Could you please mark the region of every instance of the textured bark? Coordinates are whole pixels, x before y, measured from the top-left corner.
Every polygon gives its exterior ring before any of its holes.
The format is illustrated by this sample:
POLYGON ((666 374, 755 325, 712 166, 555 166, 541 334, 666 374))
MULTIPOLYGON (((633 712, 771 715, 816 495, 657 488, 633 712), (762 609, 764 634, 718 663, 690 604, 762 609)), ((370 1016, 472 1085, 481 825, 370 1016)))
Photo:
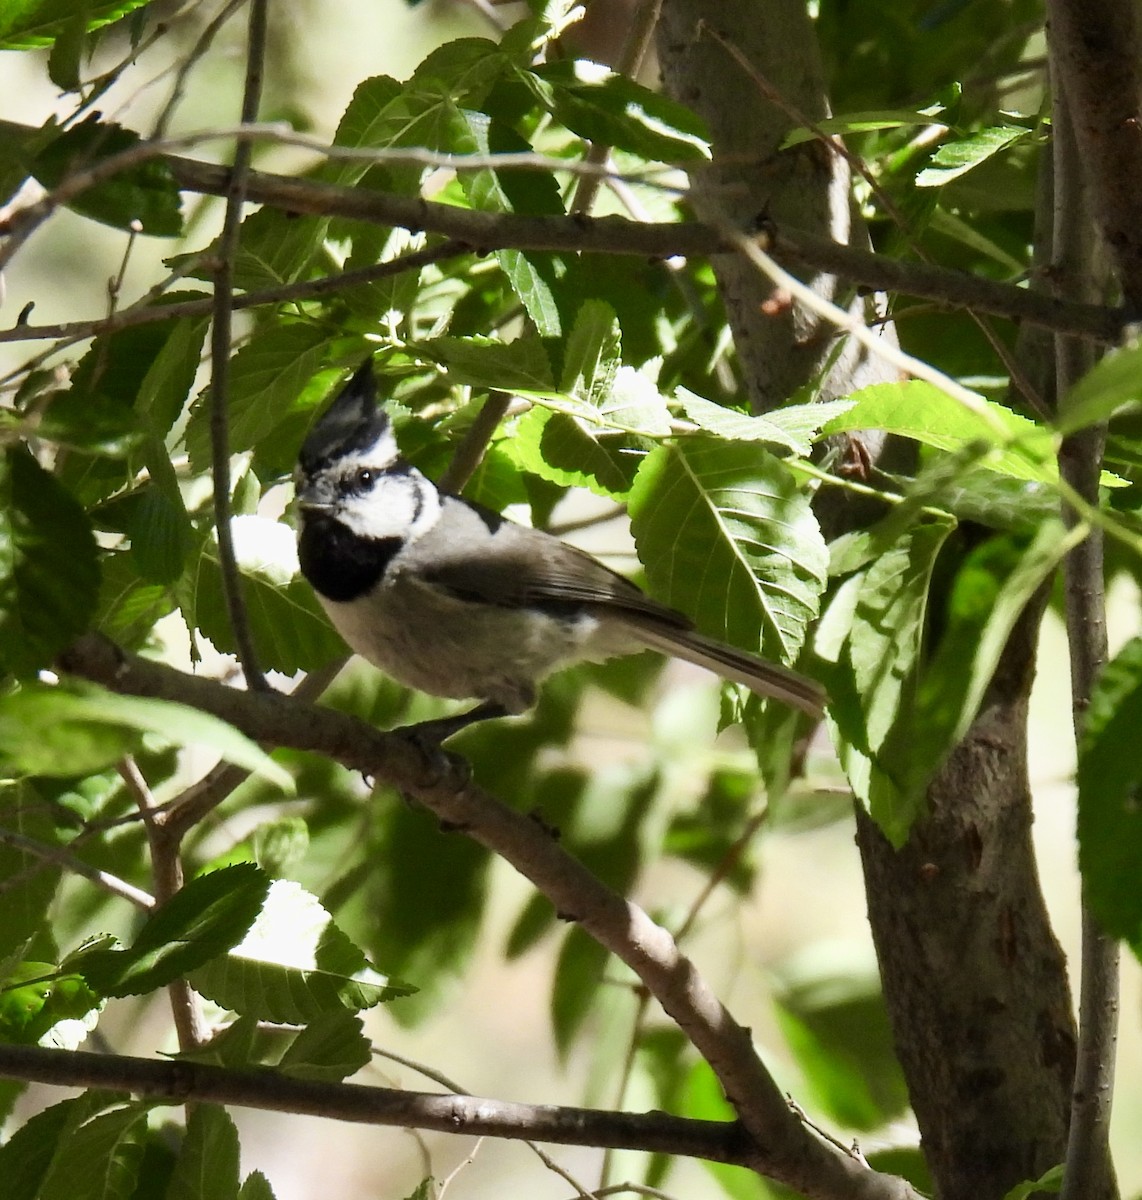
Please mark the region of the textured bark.
POLYGON ((870 917, 896 1044, 922 1134, 923 1145, 941 1200, 969 1200, 1001 1196, 1020 1181, 1036 1178, 1064 1158, 1075 1055, 1075 1034, 1064 960, 1051 929, 1040 889, 1030 835, 1032 816, 1026 765, 1026 711, 1043 601, 1024 614, 1012 634, 981 714, 929 789, 928 814, 915 825, 905 846, 896 852, 866 815, 858 814, 858 842, 862 854, 870 917))
MULTIPOLYGON (((980 715, 930 787, 927 815, 917 823, 905 847, 896 852, 866 815, 858 816, 858 841, 864 866, 870 918, 897 1047, 940 1200, 987 1200, 1063 1161, 1076 1039, 1064 961, 1047 919, 1030 838, 1031 810, 1026 761, 1026 714, 1042 600, 1018 622, 980 715)), ((766 4, 665 0, 658 52, 667 88, 707 118, 716 155, 728 163, 694 182, 699 215, 725 214, 744 227, 759 218, 860 245, 865 235, 849 221, 847 167, 819 142, 777 153, 783 134, 803 121, 763 97, 755 79, 728 54, 722 41, 735 45, 772 89, 812 121, 828 114, 821 69, 802 0, 766 4)), ((774 313, 764 286, 744 264, 718 260, 716 269, 755 407, 777 404, 819 374, 830 346, 829 334, 802 313, 774 313)), ((832 369, 827 390, 841 395, 886 374, 880 365, 843 357, 832 369)), ((834 281, 818 274, 811 282, 822 294, 833 295, 834 281)))
MULTIPOLYGON (((691 178, 691 199, 699 217, 728 222, 747 231, 767 222, 848 244, 854 228, 847 163, 819 140, 810 140, 784 152, 778 148, 791 130, 829 116, 822 66, 804 3, 790 0, 760 6, 724 0, 665 0, 656 43, 665 87, 706 119, 711 129, 714 165, 691 178)), ((754 409, 763 411, 787 400, 794 390, 828 369, 827 395, 884 377, 876 363, 864 380, 864 353, 851 345, 831 364, 835 332, 817 316, 789 303, 740 256, 715 257, 714 266, 754 409)), ((852 300, 852 291, 829 274, 815 273, 807 280, 820 294, 841 304, 873 304, 871 300, 852 300)), ((868 245, 858 226, 856 245, 868 245)))

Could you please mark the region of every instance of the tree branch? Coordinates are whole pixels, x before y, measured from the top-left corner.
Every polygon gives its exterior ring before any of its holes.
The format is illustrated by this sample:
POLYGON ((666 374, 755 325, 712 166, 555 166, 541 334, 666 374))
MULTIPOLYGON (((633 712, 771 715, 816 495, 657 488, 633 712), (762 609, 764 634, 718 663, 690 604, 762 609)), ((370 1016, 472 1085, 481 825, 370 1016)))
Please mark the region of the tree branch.
POLYGON ((509 862, 551 901, 559 914, 578 921, 589 934, 631 968, 711 1066, 755 1144, 750 1166, 809 1196, 829 1200, 914 1200, 915 1192, 901 1180, 869 1171, 854 1160, 819 1142, 799 1121, 755 1053, 750 1033, 733 1019, 667 932, 652 922, 642 910, 605 886, 549 836, 543 824, 512 810, 470 782, 467 764, 451 755, 429 754, 399 731, 387 733, 343 714, 298 703, 280 694, 243 692, 127 653, 97 634, 80 638, 59 660, 60 669, 124 694, 180 700, 226 720, 259 742, 321 753, 413 797, 449 826, 462 831, 509 862))
MULTIPOLYGON (((1077 1053, 1061 1200, 1107 1200, 1117 1194, 1109 1144, 1118 1012, 1118 944, 1101 929, 1084 895, 1077 1053)), ((1053 58, 1053 104, 1054 230, 1050 278, 1054 287, 1069 294, 1090 297, 1101 291, 1096 236, 1084 180, 1082 155, 1067 91, 1053 58)), ((1063 565, 1065 609, 1071 672, 1073 717, 1076 739, 1080 737, 1094 684, 1108 657, 1103 533, 1093 526, 1085 539, 1068 553, 1063 565)), ((1086 502, 1097 504, 1106 430, 1101 424, 1064 437, 1059 453, 1059 474, 1086 502)), ((1056 386, 1060 415, 1064 415, 1071 387, 1093 366, 1092 346, 1059 336, 1055 338, 1056 386)), ((1082 520, 1071 505, 1063 504, 1063 516, 1069 527, 1082 520)))
MULTIPOLYGON (((525 216, 468 210, 416 198, 250 171, 248 199, 299 213, 338 215, 372 223, 440 233, 485 251, 502 248, 634 255, 646 258, 666 258, 677 254, 709 256, 732 249, 714 229, 698 222, 636 222, 620 216, 591 217, 525 216)), ((945 268, 899 261, 784 227, 772 236, 774 253, 787 262, 833 273, 876 291, 896 291, 945 304, 967 307, 1108 343, 1118 342, 1127 316, 1118 310, 1066 301, 945 268)), ((182 189, 209 194, 224 194, 225 169, 182 157, 168 156, 166 160, 182 189)))
MULTIPOLYGON (((252 147, 248 139, 238 139, 227 183, 225 216, 214 274, 214 299, 211 344, 210 423, 214 513, 222 587, 237 657, 248 689, 259 691, 268 687, 257 660, 236 558, 230 520, 229 377, 234 264, 238 248, 252 147)), ((245 124, 255 121, 260 101, 266 37, 266 0, 251 0, 248 28, 246 74, 240 119, 245 124)))
POLYGON ((630 1114, 544 1105, 530 1105, 462 1095, 442 1095, 350 1084, 303 1080, 265 1069, 242 1071, 184 1060, 170 1061, 0 1044, 0 1077, 60 1086, 107 1089, 180 1105, 192 1102, 207 1102, 321 1117, 348 1122, 425 1129, 460 1135, 481 1135, 595 1147, 604 1146, 692 1156, 714 1161, 744 1164, 753 1152, 741 1125, 676 1117, 662 1113, 630 1114))

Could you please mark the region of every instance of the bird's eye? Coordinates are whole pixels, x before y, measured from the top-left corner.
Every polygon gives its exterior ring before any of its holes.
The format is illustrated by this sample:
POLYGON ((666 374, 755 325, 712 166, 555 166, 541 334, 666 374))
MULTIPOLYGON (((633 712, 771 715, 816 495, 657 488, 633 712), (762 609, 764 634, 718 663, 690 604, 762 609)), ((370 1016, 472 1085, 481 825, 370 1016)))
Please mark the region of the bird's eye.
POLYGON ((361 468, 355 472, 354 479, 354 486, 356 490, 363 491, 371 487, 375 478, 374 473, 371 469, 365 468, 361 468))

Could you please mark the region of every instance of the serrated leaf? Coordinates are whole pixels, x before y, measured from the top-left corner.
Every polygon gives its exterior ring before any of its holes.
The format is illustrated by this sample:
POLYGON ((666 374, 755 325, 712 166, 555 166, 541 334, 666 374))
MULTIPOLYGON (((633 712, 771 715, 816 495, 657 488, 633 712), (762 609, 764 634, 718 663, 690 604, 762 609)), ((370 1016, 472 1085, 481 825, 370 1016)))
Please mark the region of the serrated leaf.
POLYGON ((94 1117, 80 1126, 61 1142, 37 1195, 37 1200, 131 1200, 142 1159, 148 1106, 133 1104, 94 1117))
POLYGON ((66 1132, 82 1119, 81 1115, 88 1107, 83 1097, 64 1101, 37 1113, 12 1132, 0 1146, 0 1177, 4 1182, 5 1200, 36 1200, 39 1194, 39 1187, 66 1132))
POLYGON ((98 597, 99 576, 95 541, 88 518, 76 500, 20 446, 9 447, 0 463, 0 665, 16 675, 28 675, 45 666, 91 623, 98 597))
POLYGON ((1079 855, 1085 894, 1107 933, 1130 940, 1136 954, 1142 953, 1142 901, 1137 884, 1142 866, 1142 807, 1139 803, 1142 769, 1137 752, 1139 720, 1142 715, 1142 638, 1135 637, 1104 667, 1093 692, 1083 726, 1077 770, 1079 855))
POLYGON ((74 975, 60 974, 52 963, 24 962, 3 974, 3 989, 0 993, 0 1039, 6 1042, 66 1049, 76 1049, 96 1023, 101 997, 90 990, 82 979, 74 975))
POLYGON ((524 468, 549 481, 567 486, 580 486, 612 499, 621 500, 627 496, 637 473, 641 456, 629 452, 619 439, 599 440, 591 429, 568 414, 535 407, 517 422, 514 438, 509 446, 510 455, 524 468))
MULTIPOLYGON (((28 49, 45 46, 62 34, 67 27, 74 9, 74 0, 24 0, 24 2, 7 4, 0 8, 0 49, 28 49)), ((151 0, 94 0, 89 7, 86 25, 87 30, 93 30, 114 22, 146 5, 151 0)))
MULTIPOLYGON (((239 348, 231 361, 228 403, 230 448, 233 453, 252 449, 287 417, 296 405, 305 387, 322 366, 329 343, 329 335, 320 328, 305 324, 274 325, 239 348)), ((186 442, 192 465, 201 469, 210 463, 210 399, 204 394, 194 413, 187 431, 186 442)))
MULTIPOLYGON (((255 650, 261 667, 290 675, 324 666, 345 654, 344 644, 320 608, 308 583, 298 575, 283 582, 281 575, 269 569, 261 570, 242 570, 240 579, 255 650)), ((197 628, 222 653, 235 653, 236 647, 222 584, 221 572, 215 548, 201 555, 185 605, 197 628)))
POLYGON ((202 994, 236 1013, 286 1024, 306 1024, 330 1012, 355 1012, 410 993, 413 989, 379 975, 369 965, 363 953, 352 944, 316 898, 291 881, 277 880, 271 884, 263 909, 241 942, 224 958, 218 958, 192 974, 191 983, 202 994))
POLYGON ((139 503, 133 512, 126 531, 131 541, 129 554, 142 580, 160 584, 171 584, 180 577, 193 537, 193 530, 184 507, 172 500, 168 492, 157 486, 150 486, 143 489, 139 503))
POLYGON ((450 382, 482 389, 516 392, 551 391, 554 387, 550 364, 543 343, 536 336, 525 335, 508 343, 484 337, 441 337, 418 345, 418 351, 447 367, 450 382))
POLYGON ((692 110, 594 62, 568 60, 550 63, 521 75, 544 105, 549 107, 558 121, 589 141, 625 150, 650 161, 698 161, 710 158, 708 135, 703 122, 692 110))
POLYGON ((930 160, 930 165, 917 174, 914 181, 916 188, 941 186, 971 170, 1005 148, 1030 136, 1029 130, 1019 126, 1000 125, 979 130, 964 138, 946 142, 939 146, 930 160))
POLYGON ((363 1021, 345 1011, 334 1011, 319 1016, 300 1031, 276 1066, 279 1071, 293 1078, 339 1082, 351 1076, 371 1062, 371 1045, 363 1030, 363 1021))
MULTIPOLYGON (((119 229, 142 232, 153 236, 176 237, 182 233, 181 194, 168 165, 156 156, 126 167, 109 178, 86 189, 67 201, 67 206, 87 217, 119 229)), ((33 175, 48 189, 57 188, 70 177, 103 161, 141 146, 143 141, 137 133, 93 115, 55 138, 31 161, 33 175)))
POLYGON ((130 946, 121 950, 108 949, 82 950, 64 963, 65 968, 78 971, 96 991, 105 996, 137 995, 152 991, 182 977, 236 945, 250 929, 260 911, 270 885, 267 876, 251 863, 241 863, 199 876, 180 889, 170 900, 152 912, 130 946))
POLYGON ((621 359, 621 333, 613 308, 602 300, 587 300, 580 307, 564 348, 561 391, 580 402, 599 408, 608 396, 621 359))
POLYGON ((175 1168, 164 1200, 237 1200, 239 1193, 239 1142, 237 1129, 225 1109, 217 1105, 200 1103, 192 1107, 175 1168))
POLYGON ((772 419, 794 410, 781 410, 769 415, 750 416, 722 406, 680 387, 675 394, 687 417, 706 432, 735 441, 759 441, 781 446, 805 457, 813 450, 808 435, 827 421, 843 413, 852 403, 846 401, 815 405, 797 406, 806 413, 806 421, 800 423, 800 427, 791 429, 772 419), (837 404, 844 406, 838 413, 837 404), (806 422, 812 427, 806 429, 806 422))
POLYGON ((754 445, 729 443, 710 438, 696 437, 656 449, 643 461, 630 496, 632 530, 652 588, 660 598, 688 613, 703 631, 785 663, 799 653, 810 620, 816 616, 827 573, 827 550, 808 502, 780 462, 754 445))
POLYGON ((141 733, 152 733, 169 744, 199 744, 211 748, 227 760, 258 773, 289 792, 293 789, 292 777, 253 742, 227 723, 189 706, 163 700, 120 695, 76 681, 66 685, 26 684, 21 690, 0 698, 0 757, 13 772, 54 777, 92 773, 136 747, 141 733))
POLYGON ((1052 483, 1057 477, 1052 431, 999 405, 979 398, 977 409, 970 409, 927 381, 911 380, 901 383, 874 384, 851 395, 852 408, 829 421, 821 430, 825 434, 874 428, 907 437, 942 450, 955 451, 975 441, 982 441, 994 449, 980 462, 985 468, 1022 479, 1052 483))
POLYGON ((243 1182, 239 1192, 239 1200, 275 1200, 275 1195, 267 1177, 260 1171, 255 1170, 249 1174, 243 1182))

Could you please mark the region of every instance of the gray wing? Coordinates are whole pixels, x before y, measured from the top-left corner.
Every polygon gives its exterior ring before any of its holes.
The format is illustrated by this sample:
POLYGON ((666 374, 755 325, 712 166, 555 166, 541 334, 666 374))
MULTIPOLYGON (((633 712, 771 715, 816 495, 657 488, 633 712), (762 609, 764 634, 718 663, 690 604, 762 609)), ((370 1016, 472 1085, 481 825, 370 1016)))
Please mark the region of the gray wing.
POLYGON ((693 626, 686 616, 650 598, 631 582, 586 553, 546 533, 522 526, 447 496, 443 520, 424 539, 424 566, 418 568, 419 577, 461 599, 504 607, 600 607, 667 629, 688 629, 693 626))

